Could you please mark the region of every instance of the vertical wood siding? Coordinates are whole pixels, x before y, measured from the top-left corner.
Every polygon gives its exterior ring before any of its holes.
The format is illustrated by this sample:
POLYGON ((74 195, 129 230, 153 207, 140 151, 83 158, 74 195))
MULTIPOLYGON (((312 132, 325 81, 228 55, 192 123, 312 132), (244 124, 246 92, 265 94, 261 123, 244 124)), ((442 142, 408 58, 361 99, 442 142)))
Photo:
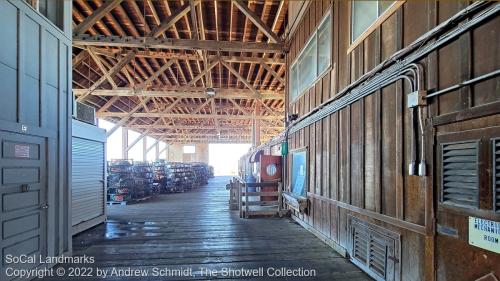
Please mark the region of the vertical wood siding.
MULTIPOLYGON (((500 102, 500 79, 494 78, 431 99, 428 108, 431 117, 425 129, 428 134, 426 141, 429 177, 408 176, 408 163, 410 152, 410 119, 405 96, 410 92, 408 83, 400 81, 383 88, 313 124, 289 135, 289 149, 308 147, 309 174, 308 197, 311 201, 309 214, 294 213, 295 217, 311 227, 325 239, 347 248, 347 215, 354 215, 401 234, 402 240, 401 280, 441 280, 469 280, 480 277, 490 270, 500 271, 500 256, 469 246, 467 242, 466 217, 470 215, 484 216, 487 211, 462 212, 458 216, 452 211, 438 209, 437 223, 449 224, 459 230, 460 240, 440 235, 433 239, 433 202, 438 189, 434 160, 434 135, 494 127, 499 128, 499 114, 492 107, 500 102), (451 261, 449 248, 458 249, 464 265, 477 258, 477 269, 456 269, 460 263, 451 261), (469 111, 484 106, 493 115, 476 119, 469 111), (480 264, 480 255, 487 255, 488 261, 480 264), (464 111, 471 120, 462 121, 464 111), (434 275, 434 262, 440 270, 434 275), (430 126, 430 120, 436 120, 435 127, 430 126)), ((287 59, 288 67, 292 64, 325 14, 332 9, 332 68, 287 108, 287 112, 302 116, 330 98, 399 50, 410 44, 423 34, 466 7, 469 3, 449 1, 430 1, 407 1, 360 44, 349 53, 350 1, 313 1, 292 38, 287 59)), ((419 63, 425 67, 425 88, 429 90, 441 89, 498 69, 500 60, 496 45, 500 46, 499 32, 500 20, 497 16, 427 56, 419 63)), ((493 219, 500 220, 499 215, 487 215, 493 219)))

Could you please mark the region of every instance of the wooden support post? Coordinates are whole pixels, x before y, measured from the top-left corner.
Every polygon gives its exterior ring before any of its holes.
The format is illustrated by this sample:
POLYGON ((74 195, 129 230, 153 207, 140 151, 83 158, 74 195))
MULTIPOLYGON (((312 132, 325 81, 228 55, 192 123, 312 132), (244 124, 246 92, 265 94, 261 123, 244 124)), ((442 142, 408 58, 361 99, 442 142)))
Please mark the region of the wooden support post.
POLYGON ((144 137, 142 141, 143 143, 142 153, 143 155, 143 161, 147 161, 147 154, 148 150, 147 143, 147 139, 145 138, 144 137))
POLYGON ((279 217, 282 217, 283 215, 283 201, 282 197, 283 189, 283 183, 281 180, 278 184, 278 213, 279 217))
POLYGON ((159 142, 157 142, 155 146, 155 160, 158 161, 159 159, 160 151, 159 146, 159 142))
MULTIPOLYGON (((126 149, 128 145, 128 129, 124 128, 122 128, 122 159, 128 159, 128 150, 126 149)), ((108 136, 109 138, 109 135, 108 136)))
POLYGON ((245 210, 244 217, 247 218, 248 218, 249 204, 248 206, 249 201, 248 199, 248 195, 249 189, 248 191, 248 186, 245 182, 244 187, 245 185, 245 210))
MULTIPOLYGON (((258 146, 261 144, 261 124, 260 120, 254 119, 255 129, 255 145, 258 146)), ((261 108, 259 103, 256 103, 255 115, 258 116, 260 116, 261 112, 261 108)))

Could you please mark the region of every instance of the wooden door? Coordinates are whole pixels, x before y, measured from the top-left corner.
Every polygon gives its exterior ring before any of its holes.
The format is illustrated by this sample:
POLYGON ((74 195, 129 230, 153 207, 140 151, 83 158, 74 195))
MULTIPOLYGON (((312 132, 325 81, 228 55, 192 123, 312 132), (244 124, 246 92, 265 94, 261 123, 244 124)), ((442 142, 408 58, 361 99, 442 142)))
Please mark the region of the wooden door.
POLYGON ((0 233, 1 237, 0 246, 2 253, 0 260, 1 267, 0 280, 11 280, 12 278, 6 276, 5 268, 27 269, 36 267, 39 263, 39 257, 47 254, 46 240, 47 212, 49 207, 47 203, 46 156, 46 142, 45 138, 0 131, 1 156, 0 161, 0 233), (14 257, 19 257, 24 255, 37 257, 34 263, 8 263, 14 257))
POLYGON ((494 251, 500 249, 500 242, 494 239, 500 232, 500 213, 496 206, 496 200, 497 196, 495 164, 500 162, 497 156, 496 140, 500 137, 500 127, 495 126, 479 129, 447 132, 438 134, 436 150, 436 186, 435 190, 437 199, 436 226, 437 233, 436 242, 437 281, 454 280, 476 280, 493 272, 500 279, 500 254, 494 251), (480 236, 475 235, 477 228, 474 221, 488 224, 480 236))

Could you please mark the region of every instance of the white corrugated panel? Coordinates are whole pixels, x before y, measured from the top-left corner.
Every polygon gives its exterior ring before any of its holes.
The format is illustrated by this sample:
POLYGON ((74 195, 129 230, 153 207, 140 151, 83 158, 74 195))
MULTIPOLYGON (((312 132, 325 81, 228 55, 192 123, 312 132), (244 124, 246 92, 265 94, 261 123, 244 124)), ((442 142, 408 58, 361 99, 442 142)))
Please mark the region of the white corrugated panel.
POLYGON ((72 152, 72 225, 74 226, 82 222, 104 215, 105 194, 104 187, 104 143, 75 137, 73 137, 72 152))

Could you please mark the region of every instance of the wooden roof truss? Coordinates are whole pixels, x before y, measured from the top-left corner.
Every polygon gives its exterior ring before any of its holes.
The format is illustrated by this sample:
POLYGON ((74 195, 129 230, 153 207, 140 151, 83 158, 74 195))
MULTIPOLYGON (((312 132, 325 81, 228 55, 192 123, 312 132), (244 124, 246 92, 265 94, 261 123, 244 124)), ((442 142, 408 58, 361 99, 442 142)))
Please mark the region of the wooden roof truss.
POLYGON ((283 130, 284 108, 285 69, 283 36, 286 24, 287 1, 269 1, 155 0, 74 0, 73 11, 73 87, 77 100, 95 106, 98 117, 114 122, 116 126, 108 134, 112 133, 120 126, 139 131, 143 137, 149 135, 168 142, 249 142, 253 120, 258 120, 261 127, 261 139, 265 141, 283 130), (215 96, 206 95, 212 88, 215 92, 215 96))

